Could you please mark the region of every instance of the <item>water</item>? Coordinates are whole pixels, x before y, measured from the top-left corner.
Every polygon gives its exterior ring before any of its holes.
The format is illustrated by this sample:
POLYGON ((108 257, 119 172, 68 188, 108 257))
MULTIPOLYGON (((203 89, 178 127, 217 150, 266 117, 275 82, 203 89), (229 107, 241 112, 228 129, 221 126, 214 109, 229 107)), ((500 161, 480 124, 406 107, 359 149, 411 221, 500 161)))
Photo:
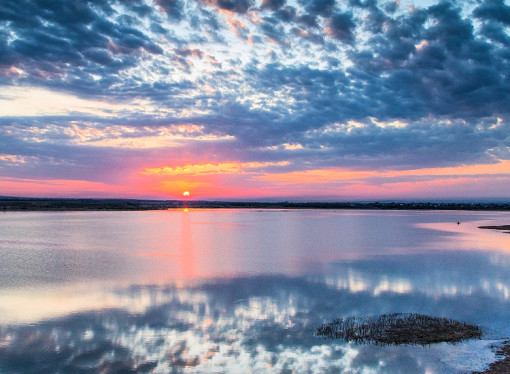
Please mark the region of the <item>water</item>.
POLYGON ((146 212, 9 212, 0 214, 0 373, 116 373, 120 372, 275 373, 459 373, 482 369, 495 358, 492 346, 510 335, 510 234, 476 228, 480 225, 509 224, 509 212, 456 212, 272 210, 177 210, 146 212), (340 317, 373 315, 397 312, 416 312, 479 324, 485 332, 482 340, 426 346, 390 346, 360 345, 314 337, 315 327, 340 317))

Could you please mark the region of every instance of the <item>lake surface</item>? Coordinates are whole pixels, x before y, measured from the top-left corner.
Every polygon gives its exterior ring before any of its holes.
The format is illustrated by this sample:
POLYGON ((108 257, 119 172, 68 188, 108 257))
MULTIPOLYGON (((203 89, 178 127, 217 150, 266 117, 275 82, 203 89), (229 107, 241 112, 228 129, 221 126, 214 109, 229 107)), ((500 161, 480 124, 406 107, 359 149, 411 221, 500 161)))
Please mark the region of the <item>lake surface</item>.
POLYGON ((0 214, 0 373, 192 373, 460 373, 482 369, 495 358, 492 346, 510 335, 510 235, 491 230, 480 230, 477 226, 510 224, 510 212, 410 211, 230 210, 172 210, 139 212, 6 212, 0 214), (480 325, 484 332, 483 340, 425 346, 391 346, 359 345, 313 336, 316 327, 340 317, 374 315, 397 312, 412 312, 456 319, 480 325))

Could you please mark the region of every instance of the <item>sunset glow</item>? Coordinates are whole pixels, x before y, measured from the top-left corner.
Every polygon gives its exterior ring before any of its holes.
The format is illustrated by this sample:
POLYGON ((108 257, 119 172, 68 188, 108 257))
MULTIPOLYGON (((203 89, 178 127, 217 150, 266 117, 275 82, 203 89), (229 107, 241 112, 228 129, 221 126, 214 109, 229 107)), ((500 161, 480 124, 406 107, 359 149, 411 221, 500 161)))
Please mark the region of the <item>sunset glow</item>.
POLYGON ((510 199, 510 128, 508 50, 508 22, 497 15, 510 13, 510 6, 503 1, 458 2, 426 0, 330 2, 237 0, 226 2, 211 0, 194 2, 142 0, 128 2, 108 1, 92 3, 63 2, 60 7, 11 1, 0 6, 0 28, 2 55, 0 62, 0 196, 236 199, 359 200, 393 199, 510 199))

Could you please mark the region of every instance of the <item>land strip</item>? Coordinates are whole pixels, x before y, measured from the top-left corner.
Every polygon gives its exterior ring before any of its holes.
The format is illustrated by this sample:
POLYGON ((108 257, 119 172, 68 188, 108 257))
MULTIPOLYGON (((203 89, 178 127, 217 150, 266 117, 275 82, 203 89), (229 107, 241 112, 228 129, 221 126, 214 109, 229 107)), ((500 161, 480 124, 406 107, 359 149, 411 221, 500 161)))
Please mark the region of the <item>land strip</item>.
POLYGON ((480 226, 477 228, 484 229, 490 229, 495 230, 502 231, 505 233, 510 233, 510 225, 502 225, 498 226, 480 226))
POLYGON ((506 341, 504 345, 495 353, 503 358, 490 364, 488 369, 482 372, 473 372, 472 374, 506 374, 510 373, 510 342, 506 341))

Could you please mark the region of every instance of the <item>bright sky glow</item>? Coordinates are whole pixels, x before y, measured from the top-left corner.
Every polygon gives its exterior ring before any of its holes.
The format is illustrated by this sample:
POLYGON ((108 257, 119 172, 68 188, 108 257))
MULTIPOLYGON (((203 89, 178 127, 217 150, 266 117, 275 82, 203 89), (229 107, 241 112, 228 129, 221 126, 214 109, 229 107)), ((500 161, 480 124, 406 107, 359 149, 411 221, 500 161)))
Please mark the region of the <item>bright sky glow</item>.
POLYGON ((72 95, 55 92, 50 90, 33 87, 9 87, 4 89, 0 95, 0 117, 7 117, 30 116, 44 116, 55 115, 59 116, 68 115, 73 113, 88 114, 98 116, 114 116, 111 112, 123 110, 122 106, 109 103, 106 101, 81 99, 72 95))

